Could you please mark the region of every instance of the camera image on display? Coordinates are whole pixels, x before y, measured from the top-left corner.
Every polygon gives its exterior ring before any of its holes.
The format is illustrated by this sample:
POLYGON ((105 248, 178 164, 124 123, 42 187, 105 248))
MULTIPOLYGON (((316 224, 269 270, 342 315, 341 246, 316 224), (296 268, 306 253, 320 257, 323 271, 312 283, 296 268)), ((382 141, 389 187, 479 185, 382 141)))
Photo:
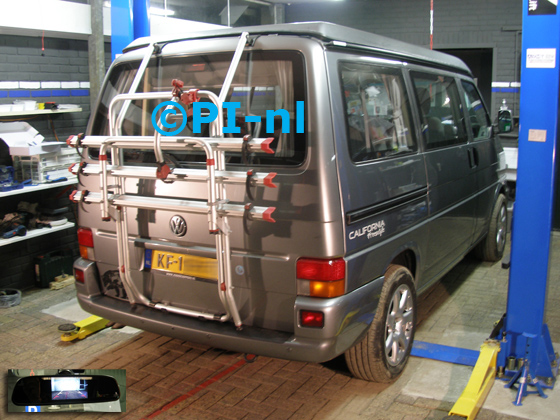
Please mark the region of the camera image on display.
POLYGON ((51 382, 52 400, 54 401, 88 399, 87 382, 87 378, 70 378, 66 377, 64 378, 51 378, 51 382))

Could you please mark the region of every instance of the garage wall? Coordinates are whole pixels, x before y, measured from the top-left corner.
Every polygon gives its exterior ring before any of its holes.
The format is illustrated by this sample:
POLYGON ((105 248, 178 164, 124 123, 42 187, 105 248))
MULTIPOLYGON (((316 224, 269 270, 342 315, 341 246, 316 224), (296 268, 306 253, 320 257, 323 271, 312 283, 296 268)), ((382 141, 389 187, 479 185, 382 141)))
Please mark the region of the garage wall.
MULTIPOLYGON (((35 37, 8 35, 0 35, 0 104, 11 103, 15 100, 34 100, 38 102, 52 102, 70 104, 78 104, 84 112, 53 116, 54 124, 59 140, 64 140, 71 134, 76 134, 85 130, 90 113, 88 47, 87 41, 65 39, 45 38, 43 52, 41 37, 35 37)), ((54 140, 54 135, 46 117, 37 117, 27 121, 48 140, 54 140)), ((106 63, 110 63, 110 45, 106 43, 106 63)))
MULTIPOLYGON (((43 102, 50 101, 77 104, 84 110, 80 113, 65 114, 54 116, 54 123, 59 139, 64 142, 69 135, 85 131, 90 112, 88 53, 87 41, 66 39, 44 38, 45 51, 41 51, 42 43, 40 37, 0 35, 0 104, 11 103, 17 99, 28 99, 43 102), (46 85, 39 84, 48 81, 46 85)), ((27 289, 35 284, 35 258, 48 252, 60 252, 65 251, 76 255, 78 251, 76 229, 68 229, 33 239, 0 247, 0 289, 9 288, 27 289)), ((15 211, 20 201, 43 203, 56 197, 58 206, 68 206, 69 210, 65 216, 71 221, 75 221, 75 214, 67 197, 71 190, 67 191, 62 187, 39 192, 0 198, 0 221, 6 213, 15 211)), ((25 120, 48 140, 54 140, 54 135, 46 117, 41 116, 25 120)), ((106 64, 110 63, 110 45, 106 43, 106 64)), ((3 162, 8 150, 0 146, 0 157, 3 162)))
MULTIPOLYGON (((509 83, 519 81, 519 64, 521 36, 516 34, 521 31, 522 0, 466 0, 460 1, 434 0, 434 49, 493 48, 493 71, 492 82, 502 83, 504 87, 493 86, 492 100, 488 105, 495 117, 502 100, 506 99, 508 105, 515 115, 518 115, 518 87, 511 87, 509 83)), ((430 0, 347 0, 343 2, 326 2, 319 5, 312 3, 286 6, 286 22, 319 21, 327 21, 379 34, 426 47, 430 45, 430 0)))

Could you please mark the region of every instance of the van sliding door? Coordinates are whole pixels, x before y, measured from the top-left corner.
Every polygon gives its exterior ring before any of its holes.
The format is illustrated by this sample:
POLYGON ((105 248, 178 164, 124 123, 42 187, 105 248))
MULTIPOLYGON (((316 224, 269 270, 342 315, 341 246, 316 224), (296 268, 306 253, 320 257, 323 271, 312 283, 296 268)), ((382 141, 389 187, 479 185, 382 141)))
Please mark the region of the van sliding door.
POLYGON ((492 132, 491 123, 481 97, 475 85, 470 82, 463 80, 461 82, 463 89, 469 132, 471 136, 469 145, 471 164, 476 172, 478 193, 477 202, 475 233, 473 239, 476 240, 487 232, 488 221, 493 207, 496 189, 495 187, 498 180, 496 167, 498 164, 496 157, 495 143, 492 138, 492 132))
POLYGON ((429 230, 428 252, 425 259, 428 278, 437 277, 453 264, 457 259, 462 257, 472 242, 475 220, 477 181, 470 157, 470 153, 459 91, 454 78, 440 74, 410 72, 414 84, 421 120, 429 187, 429 212, 432 219, 429 230))

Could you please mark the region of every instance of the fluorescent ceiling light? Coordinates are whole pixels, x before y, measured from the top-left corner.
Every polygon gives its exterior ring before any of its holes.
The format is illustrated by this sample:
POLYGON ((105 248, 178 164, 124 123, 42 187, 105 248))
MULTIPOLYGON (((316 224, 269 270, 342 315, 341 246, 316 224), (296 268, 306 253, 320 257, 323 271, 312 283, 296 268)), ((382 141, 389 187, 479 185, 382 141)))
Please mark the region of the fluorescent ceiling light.
POLYGON ((247 2, 261 5, 268 6, 272 6, 272 3, 268 2, 269 1, 257 0, 246 0, 247 2))
POLYGON ((150 14, 154 15, 167 16, 171 16, 175 14, 175 10, 157 8, 153 7, 150 7, 150 14))

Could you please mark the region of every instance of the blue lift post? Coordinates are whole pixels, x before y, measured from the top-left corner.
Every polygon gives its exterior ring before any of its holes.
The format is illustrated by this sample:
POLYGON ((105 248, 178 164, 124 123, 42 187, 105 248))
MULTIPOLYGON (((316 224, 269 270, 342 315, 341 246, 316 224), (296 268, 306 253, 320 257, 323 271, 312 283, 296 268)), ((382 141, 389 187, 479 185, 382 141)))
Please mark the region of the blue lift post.
POLYGON ((150 4, 150 0, 111 0, 111 54, 113 60, 122 53, 123 49, 135 39, 141 37, 150 36, 150 17, 149 12, 150 4))
POLYGON ((149 11, 150 7, 150 0, 133 0, 133 25, 134 39, 150 36, 150 15, 149 11))
POLYGON ((532 384, 543 397, 542 388, 553 388, 558 371, 558 357, 554 351, 545 317, 546 298, 553 212, 556 145, 558 135, 559 101, 559 83, 560 11, 548 0, 523 0, 523 18, 519 150, 515 206, 514 210, 511 261, 508 291, 507 309, 498 363, 501 372, 512 379, 508 387, 519 381, 518 398, 513 402, 520 406, 522 397, 528 393, 526 386, 532 384))

